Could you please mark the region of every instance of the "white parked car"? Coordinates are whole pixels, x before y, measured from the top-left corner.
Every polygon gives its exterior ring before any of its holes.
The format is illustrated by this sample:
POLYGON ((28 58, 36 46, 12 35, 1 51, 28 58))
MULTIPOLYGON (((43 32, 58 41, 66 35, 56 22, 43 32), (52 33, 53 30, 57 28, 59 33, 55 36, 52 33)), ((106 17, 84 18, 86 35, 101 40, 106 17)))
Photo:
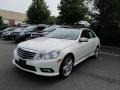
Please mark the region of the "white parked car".
POLYGON ((26 71, 37 74, 37 75, 50 76, 56 76, 58 75, 64 78, 69 76, 74 66, 75 66, 89 57, 94 56, 94 57, 98 57, 98 50, 100 46, 100 41, 98 37, 96 36, 94 32, 90 30, 85 28, 81 29, 71 29, 63 28, 59 28, 57 29, 46 36, 44 37, 38 38, 20 43, 14 51, 14 55, 13 64, 17 66, 19 68, 26 71))

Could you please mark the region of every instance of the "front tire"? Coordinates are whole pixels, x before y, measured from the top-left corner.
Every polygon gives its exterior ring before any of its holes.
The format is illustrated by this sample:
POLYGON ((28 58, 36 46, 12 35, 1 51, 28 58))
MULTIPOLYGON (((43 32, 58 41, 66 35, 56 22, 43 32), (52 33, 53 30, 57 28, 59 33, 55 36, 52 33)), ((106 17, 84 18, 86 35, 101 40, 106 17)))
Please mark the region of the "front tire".
POLYGON ((60 71, 60 75, 58 75, 62 78, 66 78, 71 74, 73 67, 74 63, 73 65, 73 60, 72 56, 68 55, 70 56, 66 56, 63 61, 61 65, 60 69, 59 73, 60 71))

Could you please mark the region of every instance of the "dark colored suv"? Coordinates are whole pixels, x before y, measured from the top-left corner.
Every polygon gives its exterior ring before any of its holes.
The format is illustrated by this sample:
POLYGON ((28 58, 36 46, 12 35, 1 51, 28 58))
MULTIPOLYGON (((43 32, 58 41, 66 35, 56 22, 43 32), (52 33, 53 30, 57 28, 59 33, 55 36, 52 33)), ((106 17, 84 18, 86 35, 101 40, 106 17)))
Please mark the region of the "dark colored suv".
POLYGON ((22 30, 14 31, 13 34, 13 40, 17 42, 25 41, 26 40, 30 38, 32 32, 35 32, 40 31, 46 28, 47 27, 49 26, 47 25, 32 25, 34 26, 29 26, 26 28, 22 30))

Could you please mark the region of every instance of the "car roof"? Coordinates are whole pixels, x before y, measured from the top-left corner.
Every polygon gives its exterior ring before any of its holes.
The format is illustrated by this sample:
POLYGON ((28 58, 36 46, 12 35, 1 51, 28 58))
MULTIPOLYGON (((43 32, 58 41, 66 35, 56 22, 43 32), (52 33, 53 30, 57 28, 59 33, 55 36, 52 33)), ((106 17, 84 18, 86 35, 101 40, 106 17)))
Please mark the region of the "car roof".
POLYGON ((39 24, 38 26, 45 27, 49 27, 50 25, 43 24, 39 24))
POLYGON ((36 27, 49 27, 51 25, 42 24, 38 24, 40 25, 30 25, 26 27, 29 27, 31 26, 36 27))
MULTIPOLYGON (((92 30, 88 28, 74 28, 72 27, 68 28, 64 28, 58 27, 61 29, 68 29, 66 30, 71 29, 82 31, 85 30, 92 30)), ((57 29, 58 29, 58 28, 57 27, 57 29)))
POLYGON ((79 30, 79 31, 83 29, 70 28, 58 28, 56 29, 60 29, 71 30, 79 30))

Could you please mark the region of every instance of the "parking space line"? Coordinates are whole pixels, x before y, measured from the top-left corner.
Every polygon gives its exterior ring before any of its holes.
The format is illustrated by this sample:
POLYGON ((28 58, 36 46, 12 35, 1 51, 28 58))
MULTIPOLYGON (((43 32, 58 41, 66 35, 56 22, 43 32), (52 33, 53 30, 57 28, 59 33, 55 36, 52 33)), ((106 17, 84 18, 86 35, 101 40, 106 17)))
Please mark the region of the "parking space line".
POLYGON ((120 48, 116 47, 106 46, 102 46, 100 47, 112 49, 116 49, 120 50, 120 48))
POLYGON ((120 55, 116 54, 107 53, 103 52, 98 52, 101 54, 103 54, 113 56, 120 57, 120 55))

